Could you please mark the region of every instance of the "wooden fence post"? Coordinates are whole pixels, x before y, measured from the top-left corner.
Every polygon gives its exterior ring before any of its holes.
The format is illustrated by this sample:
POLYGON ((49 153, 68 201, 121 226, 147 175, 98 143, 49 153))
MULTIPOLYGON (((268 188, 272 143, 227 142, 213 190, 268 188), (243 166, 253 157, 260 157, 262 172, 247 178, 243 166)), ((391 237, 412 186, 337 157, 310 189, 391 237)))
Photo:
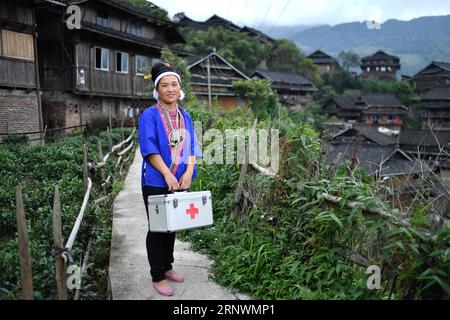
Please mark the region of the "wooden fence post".
POLYGON ((124 130, 123 123, 123 119, 121 122, 121 129, 122 141, 126 140, 125 139, 124 130))
MULTIPOLYGON (((56 185, 54 195, 53 218, 53 227, 54 245, 57 252, 61 252, 64 248, 63 247, 62 231, 61 212, 61 204, 60 200, 59 187, 56 185)), ((56 273, 56 277, 58 297, 59 300, 67 300, 67 293, 66 270, 66 266, 64 260, 61 255, 57 255, 55 259, 56 273)))
MULTIPOLYGON (((102 145, 100 139, 98 139, 99 156, 101 162, 102 160, 103 162, 103 156, 102 145)), ((105 173, 103 167, 101 167, 100 170, 102 182, 106 181, 105 180, 105 173)), ((103 189, 106 194, 106 184, 103 189)))
MULTIPOLYGON (((240 209, 239 203, 243 192, 243 186, 249 163, 249 152, 250 146, 248 145, 246 146, 244 162, 241 168, 241 170, 237 187, 235 191, 234 204, 234 208, 231 215, 231 218, 234 219, 238 216, 240 209)), ((253 126, 253 130, 255 130, 256 129, 258 120, 256 118, 253 126)))
POLYGON ((45 125, 42 137, 41 144, 44 145, 45 145, 45 136, 46 138, 47 125, 45 125))
POLYGON ((83 151, 83 179, 86 190, 87 189, 88 183, 88 153, 86 144, 84 144, 83 151))
POLYGON ((32 269, 28 235, 25 213, 23 201, 22 187, 18 186, 16 188, 16 194, 17 226, 19 241, 19 250, 21 271, 22 293, 24 300, 34 300, 33 288, 32 275, 32 269))
POLYGON ((113 146, 112 141, 112 137, 111 128, 109 127, 108 126, 107 130, 109 145, 109 152, 112 152, 112 148, 113 146))

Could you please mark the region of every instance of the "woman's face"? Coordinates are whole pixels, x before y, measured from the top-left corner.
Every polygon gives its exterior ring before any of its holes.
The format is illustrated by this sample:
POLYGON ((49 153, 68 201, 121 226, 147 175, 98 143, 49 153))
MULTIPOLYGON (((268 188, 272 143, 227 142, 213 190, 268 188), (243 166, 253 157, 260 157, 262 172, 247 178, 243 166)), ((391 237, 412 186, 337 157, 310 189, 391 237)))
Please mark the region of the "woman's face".
POLYGON ((172 104, 177 102, 180 96, 180 92, 181 88, 179 83, 177 77, 169 75, 164 77, 158 82, 158 86, 157 90, 159 94, 159 99, 166 104, 172 104))

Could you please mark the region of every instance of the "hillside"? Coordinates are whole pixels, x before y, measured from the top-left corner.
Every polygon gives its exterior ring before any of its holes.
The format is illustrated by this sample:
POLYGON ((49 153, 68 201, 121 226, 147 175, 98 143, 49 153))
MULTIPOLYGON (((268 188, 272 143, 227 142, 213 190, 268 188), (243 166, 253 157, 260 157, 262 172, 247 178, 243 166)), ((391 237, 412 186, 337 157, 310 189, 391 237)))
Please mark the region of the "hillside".
POLYGON ((363 56, 371 54, 380 49, 392 54, 397 55, 401 58, 402 67, 400 74, 412 75, 428 64, 433 60, 439 60, 448 61, 450 56, 450 15, 445 16, 423 17, 408 21, 390 20, 381 25, 381 29, 368 29, 366 22, 356 22, 340 24, 332 27, 327 25, 315 27, 308 29, 290 33, 289 39, 297 43, 301 49, 307 53, 319 48, 335 56, 342 50, 352 50, 363 56))

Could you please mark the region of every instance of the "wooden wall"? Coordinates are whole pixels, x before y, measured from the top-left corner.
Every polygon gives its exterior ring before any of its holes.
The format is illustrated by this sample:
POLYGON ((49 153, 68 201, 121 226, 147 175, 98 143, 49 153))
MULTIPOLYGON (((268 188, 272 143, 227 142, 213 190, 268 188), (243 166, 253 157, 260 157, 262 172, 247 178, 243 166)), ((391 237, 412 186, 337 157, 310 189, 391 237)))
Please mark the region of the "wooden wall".
POLYGON ((150 24, 145 22, 144 19, 140 19, 135 16, 125 13, 113 8, 109 7, 105 7, 99 6, 94 3, 88 1, 87 5, 81 7, 81 12, 83 21, 90 22, 95 24, 97 16, 97 8, 108 11, 108 27, 119 31, 127 33, 131 33, 131 22, 141 22, 142 26, 142 37, 149 39, 156 39, 156 31, 155 27, 150 24))

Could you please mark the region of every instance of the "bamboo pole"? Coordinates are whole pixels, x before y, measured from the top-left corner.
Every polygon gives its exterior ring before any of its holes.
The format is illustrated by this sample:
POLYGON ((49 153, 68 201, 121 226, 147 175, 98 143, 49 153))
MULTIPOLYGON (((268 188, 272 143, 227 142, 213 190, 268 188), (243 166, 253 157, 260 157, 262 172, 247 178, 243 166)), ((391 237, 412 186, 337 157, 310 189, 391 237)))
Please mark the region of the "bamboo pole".
POLYGON ((83 180, 85 188, 87 188, 88 184, 88 153, 86 144, 84 144, 83 149, 83 180))
POLYGON ((122 141, 126 140, 125 139, 124 130, 123 122, 123 119, 122 118, 121 125, 121 131, 122 141))
POLYGON ((21 271, 22 293, 24 300, 34 300, 33 288, 31 259, 27 227, 24 207, 23 200, 22 188, 18 185, 16 189, 17 221, 17 225, 19 245, 19 250, 21 271))
MULTIPOLYGON (((238 183, 235 193, 234 200, 234 207, 231 216, 232 219, 236 218, 239 212, 239 204, 243 191, 243 186, 248 167, 249 163, 249 152, 250 146, 248 145, 246 146, 244 164, 242 165, 238 183)), ((256 129, 258 120, 256 118, 253 126, 253 130, 255 130, 256 129)))
POLYGON ((112 136, 111 129, 109 126, 107 129, 108 138, 109 146, 109 152, 112 152, 113 147, 112 140, 112 136))
MULTIPOLYGON (((56 252, 60 252, 64 249, 63 244, 62 233, 61 210, 61 204, 60 200, 59 187, 56 185, 54 194, 53 217, 53 228, 54 244, 56 252)), ((55 259, 56 273, 56 277, 58 297, 59 300, 67 300, 67 293, 66 270, 66 266, 62 257, 58 254, 55 259)))
MULTIPOLYGON (((407 228, 411 227, 411 223, 404 219, 398 218, 387 212, 381 209, 377 208, 369 208, 366 204, 359 202, 351 201, 345 203, 345 206, 351 209, 360 208, 364 212, 377 215, 383 218, 393 219, 394 223, 402 226, 407 228)), ((268 169, 263 168, 254 163, 251 163, 251 166, 260 173, 264 175, 273 177, 277 177, 277 175, 268 169)), ((344 198, 334 196, 327 193, 322 193, 323 198, 329 202, 336 204, 341 204, 344 198)))
POLYGON ((69 252, 72 248, 74 243, 81 224, 84 214, 85 211, 88 204, 90 194, 92 186, 92 182, 90 178, 88 178, 88 187, 85 195, 83 201, 79 214, 75 222, 74 226, 67 242, 65 247, 69 252))

